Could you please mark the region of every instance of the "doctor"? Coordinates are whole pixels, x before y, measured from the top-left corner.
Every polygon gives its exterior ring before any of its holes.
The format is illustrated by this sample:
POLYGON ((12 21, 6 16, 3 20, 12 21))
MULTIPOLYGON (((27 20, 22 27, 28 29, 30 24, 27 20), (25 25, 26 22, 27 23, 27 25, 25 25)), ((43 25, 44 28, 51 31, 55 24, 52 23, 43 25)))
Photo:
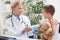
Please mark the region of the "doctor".
POLYGON ((13 14, 11 18, 7 19, 6 24, 8 31, 7 35, 8 33, 8 35, 19 36, 23 36, 23 35, 26 36, 27 35, 28 37, 28 33, 32 30, 31 27, 30 21, 28 17, 24 15, 22 15, 22 13, 24 10, 24 6, 22 5, 23 4, 17 1, 13 3, 12 8, 13 14), (25 35, 25 34, 26 34, 26 35, 25 35))

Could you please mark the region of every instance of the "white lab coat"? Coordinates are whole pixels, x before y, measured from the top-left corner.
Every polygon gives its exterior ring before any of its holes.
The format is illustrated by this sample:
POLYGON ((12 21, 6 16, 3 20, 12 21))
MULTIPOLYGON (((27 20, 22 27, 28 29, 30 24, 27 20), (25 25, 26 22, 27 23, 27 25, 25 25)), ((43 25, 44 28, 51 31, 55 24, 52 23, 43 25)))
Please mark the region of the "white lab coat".
POLYGON ((28 32, 28 35, 26 31, 23 35, 20 33, 22 32, 25 27, 26 29, 26 25, 27 23, 29 28, 30 27, 31 27, 30 21, 27 16, 23 15, 20 15, 20 21, 16 18, 17 17, 13 15, 12 18, 14 26, 13 28, 11 19, 10 17, 6 22, 6 24, 8 31, 7 33, 6 31, 6 34, 15 36, 28 36, 33 35, 32 31, 28 32), (25 22, 25 24, 23 23, 24 22, 25 22), (22 21, 23 20, 23 22, 22 21))

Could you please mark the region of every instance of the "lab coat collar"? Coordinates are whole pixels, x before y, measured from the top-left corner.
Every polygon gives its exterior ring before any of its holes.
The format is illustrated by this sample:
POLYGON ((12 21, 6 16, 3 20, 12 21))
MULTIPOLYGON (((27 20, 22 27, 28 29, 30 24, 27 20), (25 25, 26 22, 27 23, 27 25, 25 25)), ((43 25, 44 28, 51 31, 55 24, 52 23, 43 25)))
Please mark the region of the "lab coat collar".
MULTIPOLYGON (((17 19, 17 16, 13 15, 13 18, 16 19, 17 19)), ((20 16, 19 15, 19 17, 20 17, 20 16)))
MULTIPOLYGON (((12 15, 13 19, 17 20, 17 16, 13 15, 13 17, 12 15)), ((21 19, 22 14, 21 16, 20 14, 19 18, 21 19)))
POLYGON ((14 20, 21 23, 22 19, 21 16, 23 15, 18 16, 20 17, 20 21, 16 19, 18 18, 14 15, 12 16, 13 20, 14 20))

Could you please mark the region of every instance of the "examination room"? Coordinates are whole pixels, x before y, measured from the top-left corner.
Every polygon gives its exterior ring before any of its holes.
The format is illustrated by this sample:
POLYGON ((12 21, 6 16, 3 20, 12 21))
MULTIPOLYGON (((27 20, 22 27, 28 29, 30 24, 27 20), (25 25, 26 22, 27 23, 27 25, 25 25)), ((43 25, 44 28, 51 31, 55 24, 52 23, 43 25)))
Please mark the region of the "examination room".
POLYGON ((0 0, 0 40, 60 40, 60 13, 59 15, 60 11, 60 0, 0 0))

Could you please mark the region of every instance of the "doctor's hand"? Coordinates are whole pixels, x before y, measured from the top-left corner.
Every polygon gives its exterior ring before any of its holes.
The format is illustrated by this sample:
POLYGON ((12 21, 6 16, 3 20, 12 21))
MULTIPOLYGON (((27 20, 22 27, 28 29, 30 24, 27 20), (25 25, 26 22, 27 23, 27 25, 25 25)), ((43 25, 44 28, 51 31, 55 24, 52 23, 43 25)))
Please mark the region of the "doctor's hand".
POLYGON ((24 32, 28 32, 32 30, 31 28, 26 28, 22 31, 24 32))

